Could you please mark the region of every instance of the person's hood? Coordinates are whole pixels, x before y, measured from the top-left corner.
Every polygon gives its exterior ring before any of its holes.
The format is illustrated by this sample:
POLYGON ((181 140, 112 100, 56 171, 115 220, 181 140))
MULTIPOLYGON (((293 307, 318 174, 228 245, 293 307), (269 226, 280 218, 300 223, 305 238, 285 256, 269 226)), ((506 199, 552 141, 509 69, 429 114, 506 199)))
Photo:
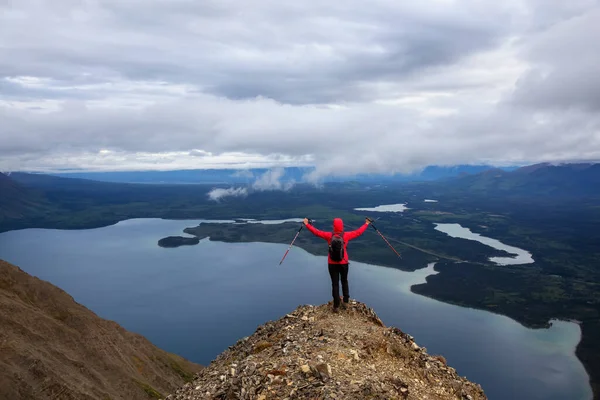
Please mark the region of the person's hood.
POLYGON ((344 227, 343 222, 341 218, 335 218, 333 221, 333 229, 334 233, 342 233, 344 229, 344 227))

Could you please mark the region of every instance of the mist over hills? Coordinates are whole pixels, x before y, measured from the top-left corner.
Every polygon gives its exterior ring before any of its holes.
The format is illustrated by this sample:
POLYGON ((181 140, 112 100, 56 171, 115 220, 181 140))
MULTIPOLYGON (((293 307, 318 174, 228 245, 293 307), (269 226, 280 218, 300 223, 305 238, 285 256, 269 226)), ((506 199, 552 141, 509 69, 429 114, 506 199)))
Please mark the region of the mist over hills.
MULTIPOLYGON (((311 167, 287 167, 271 169, 262 168, 246 169, 205 169, 162 171, 130 171, 108 172, 57 172, 50 174, 59 177, 88 179, 101 181, 114 182, 141 183, 194 183, 221 184, 250 184, 257 178, 272 170, 280 171, 280 179, 284 182, 305 182, 308 174, 315 170, 311 167)), ((409 174, 393 174, 389 175, 364 173, 348 177, 324 176, 321 182, 336 182, 353 181, 365 183, 384 182, 430 181, 439 179, 459 176, 465 174, 474 174, 494 168, 486 165, 457 165, 455 166, 429 166, 420 171, 409 174)), ((513 170, 517 167, 505 167, 506 171, 513 170)))

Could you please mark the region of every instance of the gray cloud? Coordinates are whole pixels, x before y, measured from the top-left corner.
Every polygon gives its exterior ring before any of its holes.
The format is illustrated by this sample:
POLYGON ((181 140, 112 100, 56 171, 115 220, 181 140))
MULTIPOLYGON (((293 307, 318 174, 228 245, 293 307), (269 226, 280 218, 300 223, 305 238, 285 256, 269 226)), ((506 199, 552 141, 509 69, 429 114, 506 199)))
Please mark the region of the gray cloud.
POLYGON ((245 197, 248 193, 246 188, 239 187, 237 188, 231 187, 226 189, 220 188, 216 188, 211 190, 207 195, 210 200, 218 202, 227 197, 245 197))
POLYGON ((285 191, 289 190, 294 186, 294 182, 283 182, 282 179, 285 172, 283 168, 279 167, 280 168, 273 168, 267 171, 258 177, 252 185, 252 188, 257 191, 266 191, 281 190, 285 191))
POLYGON ((563 22, 551 29, 542 33, 534 38, 524 49, 524 56, 532 63, 529 71, 522 76, 517 85, 517 89, 514 96, 514 101, 518 104, 535 108, 539 107, 557 110, 575 108, 582 108, 591 111, 600 112, 600 76, 597 72, 600 64, 600 52, 595 47, 595 38, 600 37, 600 8, 563 22))
MULTIPOLYGON (((600 79, 595 70, 600 61, 593 38, 600 36, 599 6, 594 0, 511 0, 497 4, 477 1, 406 4, 392 1, 330 3, 313 0, 300 3, 190 1, 155 0, 151 6, 141 0, 90 2, 63 0, 50 3, 25 0, 0 5, 0 169, 166 169, 228 166, 241 168, 315 164, 318 168, 309 178, 315 180, 324 174, 350 174, 358 172, 409 172, 429 164, 477 163, 487 162, 496 164, 600 159, 600 79)), ((275 174, 264 178, 266 184, 278 181, 275 174)))
POLYGON ((471 16, 454 7, 439 3, 436 13, 428 10, 429 6, 399 5, 392 1, 381 1, 376 6, 355 0, 340 5, 309 1, 302 6, 277 4, 264 0, 251 3, 238 2, 228 7, 211 2, 155 1, 152 7, 140 1, 109 1, 100 3, 60 1, 46 7, 30 0, 24 0, 3 18, 7 39, 0 54, 10 56, 0 58, 0 74, 10 76, 18 75, 49 76, 59 80, 80 81, 89 75, 107 79, 116 76, 137 80, 158 80, 192 83, 207 92, 232 98, 250 98, 261 96, 292 103, 310 103, 373 98, 374 93, 369 83, 396 81, 419 69, 445 64, 492 45, 510 32, 495 13, 484 12, 475 0, 467 2, 478 15, 471 16))
MULTIPOLYGON (((231 187, 226 189, 220 188, 216 188, 210 191, 208 194, 209 199, 217 202, 226 197, 243 197, 247 196, 249 192, 276 191, 288 191, 294 186, 295 182, 291 181, 282 181, 285 172, 283 168, 279 167, 275 167, 268 170, 255 178, 254 182, 249 187, 250 191, 245 187, 231 187)), ((253 173, 242 170, 234 173, 234 176, 250 177, 254 177, 253 173)))
POLYGON ((234 177, 238 177, 245 178, 249 179, 254 178, 254 174, 252 171, 248 170, 238 170, 231 175, 234 177))
POLYGON ((208 157, 212 156, 212 153, 203 150, 199 150, 195 149, 188 153, 189 155, 197 157, 208 157))

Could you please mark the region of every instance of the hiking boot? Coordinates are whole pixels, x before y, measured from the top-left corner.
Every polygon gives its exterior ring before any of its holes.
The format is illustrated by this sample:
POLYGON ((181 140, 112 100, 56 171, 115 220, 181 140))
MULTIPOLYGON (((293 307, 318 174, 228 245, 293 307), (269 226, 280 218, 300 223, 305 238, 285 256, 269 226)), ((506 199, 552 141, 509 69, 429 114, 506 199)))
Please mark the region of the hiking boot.
POLYGON ((345 310, 349 307, 348 306, 347 302, 343 302, 340 304, 340 308, 343 310, 345 310))
POLYGON ((333 307, 332 310, 333 313, 338 314, 339 312, 339 307, 333 307))

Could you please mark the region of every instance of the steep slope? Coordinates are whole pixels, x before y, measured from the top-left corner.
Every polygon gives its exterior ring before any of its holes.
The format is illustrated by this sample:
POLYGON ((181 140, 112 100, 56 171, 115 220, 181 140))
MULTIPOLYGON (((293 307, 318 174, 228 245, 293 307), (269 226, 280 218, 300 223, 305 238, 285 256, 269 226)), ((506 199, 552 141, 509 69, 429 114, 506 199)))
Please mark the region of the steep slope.
POLYGON ((158 349, 142 336, 127 331, 114 322, 101 319, 88 309, 77 303, 65 292, 49 283, 28 275, 17 267, 0 260, 0 398, 13 400, 26 399, 76 399, 127 400, 157 398, 162 394, 169 393, 189 380, 200 367, 181 358, 158 349))
POLYGON ((443 357, 433 357, 415 343, 412 337, 395 328, 385 327, 374 311, 363 304, 353 301, 347 309, 334 314, 330 305, 315 306, 302 306, 279 320, 260 326, 252 336, 242 339, 219 356, 192 381, 166 399, 174 400, 227 399, 269 400, 274 399, 387 399, 464 399, 477 400, 486 398, 480 386, 472 383, 458 375, 453 368, 447 366, 443 357))
POLYGON ((462 191, 467 191, 471 194, 485 193, 489 195, 502 193, 526 196, 538 196, 542 195, 564 197, 600 196, 600 164, 565 164, 561 165, 537 164, 520 168, 513 171, 505 171, 498 169, 489 170, 475 175, 465 176, 443 183, 449 190, 462 191))
POLYGON ((45 204, 43 197, 31 190, 25 188, 5 174, 0 173, 0 224, 7 221, 19 219, 26 215, 29 215, 32 211, 37 210, 45 204))

